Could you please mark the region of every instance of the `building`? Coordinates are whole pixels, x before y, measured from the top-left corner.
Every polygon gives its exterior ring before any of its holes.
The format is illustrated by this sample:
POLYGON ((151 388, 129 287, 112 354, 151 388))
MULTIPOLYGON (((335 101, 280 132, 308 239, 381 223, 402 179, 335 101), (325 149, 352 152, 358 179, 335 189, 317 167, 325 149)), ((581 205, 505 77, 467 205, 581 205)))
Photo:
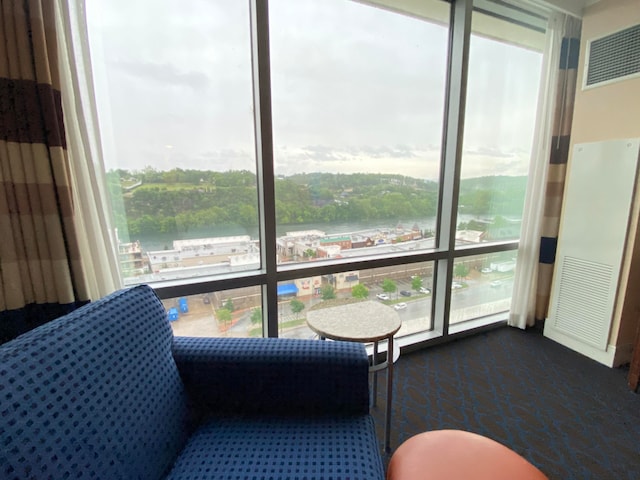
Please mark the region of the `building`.
POLYGON ((143 255, 140 242, 136 241, 137 242, 121 243, 118 244, 119 261, 121 270, 123 277, 133 277, 149 273, 149 263, 143 255))
POLYGON ((205 256, 216 257, 247 253, 253 250, 254 246, 249 235, 242 235, 240 236, 233 236, 176 240, 173 241, 173 248, 178 251, 183 259, 205 256))
POLYGON ((221 263, 236 265, 253 263, 258 249, 256 243, 247 235, 235 236, 190 239, 184 240, 173 240, 173 249, 147 252, 148 262, 153 273, 158 273, 164 270, 213 265, 221 263), (234 259, 234 257, 242 257, 242 259, 234 259), (247 261, 247 255, 252 258, 247 261))

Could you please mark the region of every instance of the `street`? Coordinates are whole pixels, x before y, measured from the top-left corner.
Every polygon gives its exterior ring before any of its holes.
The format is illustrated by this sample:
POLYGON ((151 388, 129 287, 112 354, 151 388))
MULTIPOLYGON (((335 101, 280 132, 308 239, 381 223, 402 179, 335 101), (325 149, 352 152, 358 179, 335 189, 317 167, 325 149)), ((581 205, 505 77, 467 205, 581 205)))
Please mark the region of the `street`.
MULTIPOLYGON (((513 277, 509 274, 490 273, 485 275, 475 271, 468 278, 456 281, 463 286, 452 290, 451 301, 451 324, 459 323, 483 316, 508 310, 513 286, 513 277)), ((240 312, 236 321, 226 329, 215 318, 215 310, 212 304, 203 304, 201 296, 191 296, 189 301, 190 311, 171 323, 175 336, 213 336, 246 337, 256 333, 256 325, 251 322, 251 309, 240 312)), ((382 293, 381 281, 374 285, 365 285, 369 290, 368 300, 384 303, 391 308, 401 302, 406 303, 406 308, 397 310, 403 325, 398 335, 401 336, 432 329, 431 314, 431 294, 421 294, 412 289, 410 280, 400 280, 396 282, 397 288, 396 293, 389 293, 389 300, 377 300, 376 295, 382 293), (411 292, 411 296, 407 297, 399 294, 403 290, 411 292)), ((279 301, 279 314, 280 336, 287 338, 315 338, 315 334, 305 324, 306 311, 314 305, 323 301, 319 296, 297 298, 305 304, 305 308, 299 313, 294 313, 291 308, 291 298, 279 301)), ((337 292, 337 298, 351 298, 351 291, 337 292)), ((172 301, 164 301, 166 307, 172 306, 172 301)), ((430 282, 425 282, 425 286, 432 288, 430 282)))

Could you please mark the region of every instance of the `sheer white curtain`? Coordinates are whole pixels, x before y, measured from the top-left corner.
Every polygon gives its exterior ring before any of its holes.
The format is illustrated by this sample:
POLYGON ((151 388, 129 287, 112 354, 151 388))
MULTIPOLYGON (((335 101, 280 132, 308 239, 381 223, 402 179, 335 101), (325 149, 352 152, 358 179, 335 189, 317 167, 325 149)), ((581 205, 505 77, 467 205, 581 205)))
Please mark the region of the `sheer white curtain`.
POLYGON ((115 235, 109 212, 102 151, 90 62, 90 56, 83 1, 56 0, 56 5, 62 99, 69 157, 71 166, 75 208, 78 213, 78 232, 82 262, 85 268, 90 298, 94 300, 122 287, 115 235))
POLYGON ((528 178, 527 194, 525 200, 523 215, 523 221, 518 252, 517 270, 515 274, 513 292, 509 320, 509 325, 523 329, 535 323, 535 308, 536 286, 542 220, 553 129, 552 125, 557 99, 557 87, 563 30, 566 15, 561 13, 552 13, 549 18, 540 87, 536 129, 534 133, 533 149, 528 178))

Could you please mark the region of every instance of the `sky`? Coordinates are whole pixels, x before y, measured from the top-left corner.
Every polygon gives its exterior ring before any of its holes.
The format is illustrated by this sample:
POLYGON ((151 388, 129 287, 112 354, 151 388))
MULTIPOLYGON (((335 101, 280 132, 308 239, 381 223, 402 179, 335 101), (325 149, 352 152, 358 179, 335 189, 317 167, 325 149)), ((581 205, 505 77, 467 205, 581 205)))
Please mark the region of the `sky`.
MULTIPOLYGON (((447 26, 345 0, 273 0, 269 2, 274 153, 276 174, 283 175, 313 171, 350 173, 395 173, 428 179, 438 178, 444 102, 447 26)), ((250 38, 248 2, 233 0, 147 0, 87 0, 87 20, 106 167, 139 170, 149 166, 162 171, 177 167, 221 171, 240 169, 255 170, 250 38)), ((478 36, 473 36, 471 44, 462 176, 469 177, 491 174, 526 175, 533 132, 542 54, 478 36)))

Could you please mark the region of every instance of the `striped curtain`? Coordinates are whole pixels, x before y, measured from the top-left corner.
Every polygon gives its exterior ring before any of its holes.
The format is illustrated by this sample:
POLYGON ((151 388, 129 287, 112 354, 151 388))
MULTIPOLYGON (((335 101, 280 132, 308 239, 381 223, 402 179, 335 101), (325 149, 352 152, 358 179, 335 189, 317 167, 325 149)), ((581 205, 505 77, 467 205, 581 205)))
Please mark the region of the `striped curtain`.
POLYGON ((544 213, 542 222, 535 309, 535 319, 538 321, 546 319, 548 311, 560 220, 567 164, 569 155, 570 139, 576 84, 580 41, 581 21, 568 16, 565 21, 561 50, 556 99, 552 132, 552 142, 544 203, 544 213))
POLYGON ((89 300, 77 243, 61 102, 53 2, 49 0, 0 0, 0 281, 0 343, 71 310, 89 300))

